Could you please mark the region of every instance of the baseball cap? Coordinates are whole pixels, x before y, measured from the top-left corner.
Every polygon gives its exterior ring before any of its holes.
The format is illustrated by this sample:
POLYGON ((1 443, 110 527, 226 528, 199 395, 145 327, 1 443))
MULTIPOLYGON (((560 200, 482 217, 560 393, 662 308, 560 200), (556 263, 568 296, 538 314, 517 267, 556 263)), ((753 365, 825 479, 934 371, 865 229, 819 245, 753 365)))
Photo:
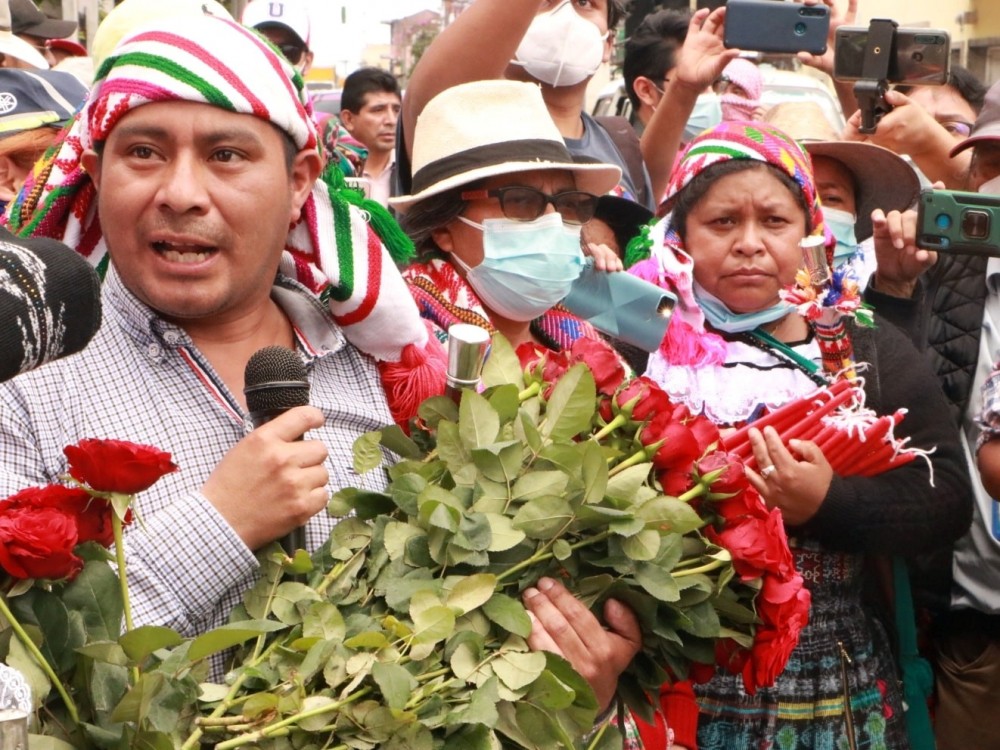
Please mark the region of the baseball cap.
POLYGON ((15 35, 25 34, 46 39, 59 39, 70 36, 77 30, 77 23, 73 21, 49 18, 38 8, 32 0, 9 0, 12 20, 12 30, 15 35))
POLYGON ((51 70, 30 70, 1 68, 0 73, 0 139, 20 132, 45 126, 60 127, 72 118, 77 109, 87 98, 88 90, 73 74, 51 70))
POLYGON ((248 4, 244 10, 241 22, 245 26, 257 29, 278 25, 286 27, 308 48, 310 47, 310 25, 309 16, 304 4, 287 0, 283 1, 267 0, 254 0, 248 4))
POLYGON ((15 35, 12 30, 10 6, 7 0, 0 0, 0 55, 8 55, 20 60, 40 69, 47 69, 50 65, 37 49, 15 35))
POLYGON ((993 84, 986 95, 984 105, 969 136, 952 149, 950 153, 951 157, 971 147, 975 146, 978 142, 990 140, 1000 140, 1000 82, 993 84))

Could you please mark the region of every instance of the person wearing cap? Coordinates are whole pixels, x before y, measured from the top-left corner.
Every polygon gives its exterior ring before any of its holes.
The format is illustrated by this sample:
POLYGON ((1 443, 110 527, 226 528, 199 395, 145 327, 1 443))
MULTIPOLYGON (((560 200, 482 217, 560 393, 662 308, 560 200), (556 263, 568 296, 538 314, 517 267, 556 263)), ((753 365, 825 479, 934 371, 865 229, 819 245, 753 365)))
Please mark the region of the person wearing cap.
POLYGON ((59 130, 69 121, 87 96, 87 88, 74 76, 68 73, 51 70, 0 69, 0 211, 17 194, 35 163, 55 141, 59 130))
MULTIPOLYGON (((996 441, 996 386, 992 374, 1000 345, 1000 258, 939 252, 931 269, 921 275, 915 270, 901 278, 891 294, 880 288, 865 295, 880 312, 910 331, 916 343, 925 348, 952 404, 952 416, 970 462, 974 516, 969 532, 955 543, 952 554, 926 575, 940 596, 934 632, 937 683, 936 738, 940 750, 1000 746, 1000 731, 994 722, 982 720, 994 710, 994 696, 1000 693, 1000 524, 995 490, 1000 440, 996 441), (982 478, 973 467, 977 456, 982 478)), ((1000 196, 1000 84, 992 85, 969 136, 951 148, 951 157, 972 152, 966 190, 1000 196)))
POLYGON ((334 173, 321 175, 322 160, 301 77, 271 45, 239 23, 202 14, 184 14, 139 27, 116 47, 60 146, 46 157, 8 208, 9 227, 21 236, 49 236, 70 245, 102 273, 103 325, 84 351, 0 386, 0 497, 57 476, 67 468, 61 447, 87 437, 121 437, 168 450, 183 470, 142 495, 138 502, 144 524, 126 533, 130 590, 136 623, 165 625, 191 636, 223 623, 251 585, 259 568, 255 552, 303 524, 309 551, 320 547, 337 521, 324 512, 331 492, 346 486, 384 488, 381 474, 357 475, 350 470, 353 440, 392 421, 383 368, 438 353, 441 375, 434 392, 444 392, 444 353, 427 330, 395 266, 412 248, 384 209, 344 189, 334 173), (291 347, 307 365, 312 405, 291 410, 251 433, 243 391, 245 366, 253 353, 270 344, 291 347))
POLYGON ((32 0, 9 0, 12 20, 12 30, 14 34, 35 48, 45 59, 49 66, 55 65, 56 60, 47 44, 49 40, 66 38, 75 33, 78 25, 73 21, 50 18, 43 13, 32 0))
MULTIPOLYGON (((765 121, 783 130, 799 142, 810 155, 825 222, 835 238, 834 267, 852 260, 859 283, 864 287, 876 268, 877 252, 874 245, 873 214, 882 229, 888 214, 904 212, 915 204, 920 188, 919 180, 911 167, 892 151, 870 143, 841 140, 831 126, 818 105, 813 102, 785 102, 772 107, 764 116, 765 121)), ((883 248, 881 253, 890 254, 891 248, 883 248)), ((880 232, 879 240, 888 232, 880 232)))
POLYGON ((49 64, 45 56, 36 47, 17 36, 12 30, 10 0, 0 0, 0 67, 11 68, 49 69, 49 64))
POLYGON ((302 0, 285 0, 276 2, 271 0, 254 0, 245 7, 241 20, 244 26, 256 29, 275 45, 296 69, 304 76, 311 67, 314 56, 310 48, 311 28, 307 4, 302 0))

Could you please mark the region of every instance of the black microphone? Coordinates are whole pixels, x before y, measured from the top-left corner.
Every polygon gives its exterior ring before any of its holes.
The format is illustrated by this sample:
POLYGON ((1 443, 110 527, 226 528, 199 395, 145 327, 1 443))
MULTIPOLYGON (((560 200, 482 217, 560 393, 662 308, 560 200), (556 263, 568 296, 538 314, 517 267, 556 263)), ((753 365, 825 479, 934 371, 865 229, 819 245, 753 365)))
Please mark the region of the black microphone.
MULTIPOLYGON (((310 388, 303 362, 296 352, 286 347, 276 345, 262 348, 251 356, 245 368, 244 389, 250 422, 255 429, 295 407, 308 405, 310 388)), ((296 550, 306 548, 305 527, 301 525, 281 538, 281 546, 289 557, 294 556, 296 550)))
POLYGON ((100 281, 95 271, 83 257, 63 243, 47 238, 21 239, 0 227, 0 383, 53 360, 81 351, 96 333, 101 323, 100 281))

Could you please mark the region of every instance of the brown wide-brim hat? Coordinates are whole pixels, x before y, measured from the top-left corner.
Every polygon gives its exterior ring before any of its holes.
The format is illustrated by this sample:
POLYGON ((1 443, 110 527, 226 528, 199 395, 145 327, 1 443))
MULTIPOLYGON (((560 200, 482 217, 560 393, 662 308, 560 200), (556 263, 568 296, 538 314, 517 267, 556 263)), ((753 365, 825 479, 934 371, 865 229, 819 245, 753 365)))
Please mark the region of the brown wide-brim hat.
POLYGON ((855 233, 859 242, 873 235, 871 214, 877 207, 886 212, 894 210, 903 211, 910 207, 918 197, 920 186, 919 178, 906 161, 890 150, 872 143, 840 140, 818 105, 812 102, 788 102, 777 105, 768 111, 764 119, 777 127, 799 142, 811 157, 820 156, 831 158, 841 163, 854 177, 856 213, 855 233))
POLYGON ((543 101, 537 84, 500 80, 484 80, 459 85, 445 90, 429 101, 418 118, 413 136, 412 177, 411 194, 389 199, 390 205, 403 214, 413 205, 432 196, 493 176, 539 170, 563 170, 573 173, 578 190, 601 195, 613 189, 621 179, 621 169, 616 165, 575 161, 568 150, 543 101))
POLYGON ((959 153, 974 146, 978 143, 986 141, 1000 141, 1000 81, 992 86, 986 95, 983 107, 979 114, 968 138, 962 141, 951 150, 950 156, 954 157, 959 153))

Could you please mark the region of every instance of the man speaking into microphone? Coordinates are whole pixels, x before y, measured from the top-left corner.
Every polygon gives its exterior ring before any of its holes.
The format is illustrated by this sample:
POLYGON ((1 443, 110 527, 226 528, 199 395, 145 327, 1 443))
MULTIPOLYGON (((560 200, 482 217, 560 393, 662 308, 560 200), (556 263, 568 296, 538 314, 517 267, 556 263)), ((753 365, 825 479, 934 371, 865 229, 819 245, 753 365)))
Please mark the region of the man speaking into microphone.
MULTIPOLYGON (((160 624, 192 636, 223 623, 254 581, 259 567, 254 553, 304 524, 307 549, 320 547, 337 521, 325 512, 331 490, 352 486, 373 491, 385 489, 384 472, 353 473, 352 446, 357 436, 392 422, 377 362, 409 361, 432 341, 375 225, 390 244, 401 235, 378 204, 359 209, 320 176, 321 160, 304 84, 274 48, 231 20, 194 14, 137 30, 116 47, 59 152, 42 171, 46 184, 28 182, 8 211, 15 232, 60 238, 106 272, 102 289, 104 324, 86 350, 0 385, 0 497, 55 479, 67 469, 62 448, 85 437, 125 439, 170 451, 179 467, 137 498, 144 523, 127 529, 125 550, 135 625, 160 624), (275 344, 296 351, 308 375, 311 405, 296 406, 252 430, 244 394, 245 366, 256 351, 275 344)), ((586 669, 594 684, 611 685, 635 651, 634 644, 606 629, 559 584, 531 598, 537 629, 556 643, 577 638, 604 657, 586 669)))

